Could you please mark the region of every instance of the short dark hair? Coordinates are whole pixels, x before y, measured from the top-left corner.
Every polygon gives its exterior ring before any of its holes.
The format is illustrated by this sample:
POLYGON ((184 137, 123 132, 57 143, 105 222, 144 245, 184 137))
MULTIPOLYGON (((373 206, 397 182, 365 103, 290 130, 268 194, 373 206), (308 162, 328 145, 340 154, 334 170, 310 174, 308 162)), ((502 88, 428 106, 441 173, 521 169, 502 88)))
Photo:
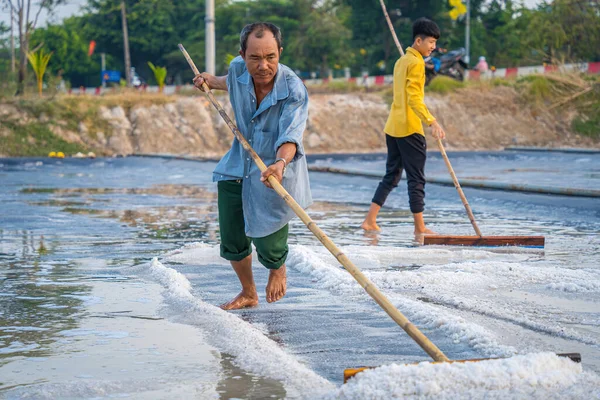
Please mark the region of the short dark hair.
POLYGON ((278 49, 282 48, 282 37, 281 30, 275 25, 271 23, 265 22, 256 22, 258 23, 247 24, 242 30, 240 36, 240 46, 242 53, 246 53, 248 37, 253 33, 254 33, 256 37, 261 38, 263 37, 265 30, 270 31, 273 35, 277 43, 278 49))
POLYGON ((419 18, 414 22, 413 27, 413 41, 418 37, 424 39, 428 37, 432 37, 439 40, 440 34, 440 30, 437 24, 431 20, 426 18, 419 18))

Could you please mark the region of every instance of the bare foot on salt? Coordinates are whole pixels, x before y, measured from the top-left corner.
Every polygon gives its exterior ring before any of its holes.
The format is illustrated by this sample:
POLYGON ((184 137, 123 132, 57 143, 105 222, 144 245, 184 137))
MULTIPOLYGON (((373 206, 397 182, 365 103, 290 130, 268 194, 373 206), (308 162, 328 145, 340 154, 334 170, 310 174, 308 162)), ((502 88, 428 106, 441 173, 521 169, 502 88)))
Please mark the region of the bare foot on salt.
POLYGON ((414 241, 419 243, 417 244, 423 245, 424 243, 424 237, 430 235, 436 235, 437 233, 427 228, 426 227, 424 231, 419 231, 415 230, 414 233, 415 237, 414 241))
POLYGON ((266 287, 266 298, 269 303, 275 302, 283 298, 286 293, 286 268, 285 264, 278 269, 274 269, 270 270, 270 272, 267 286, 266 287))
POLYGON ((219 306, 224 310, 232 310, 244 308, 255 307, 258 305, 258 296, 256 292, 250 294, 246 294, 243 290, 232 300, 219 306))
POLYGON ((437 235, 437 233, 427 228, 426 227, 424 231, 419 231, 415 229, 414 234, 416 235, 414 236, 421 235, 437 235))
POLYGON ((365 220, 361 225, 361 228, 365 230, 366 231, 379 231, 381 230, 379 226, 374 222, 369 221, 365 220))

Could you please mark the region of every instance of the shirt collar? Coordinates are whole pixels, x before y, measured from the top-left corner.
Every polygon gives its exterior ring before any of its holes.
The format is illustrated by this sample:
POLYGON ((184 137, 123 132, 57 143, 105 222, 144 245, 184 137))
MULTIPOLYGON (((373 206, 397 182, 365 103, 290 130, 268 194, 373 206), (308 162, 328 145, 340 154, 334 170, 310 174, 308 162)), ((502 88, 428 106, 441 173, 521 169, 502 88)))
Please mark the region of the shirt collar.
POLYGON ((408 47, 407 50, 407 52, 412 54, 417 57, 423 60, 423 57, 420 52, 419 52, 411 47, 408 47))
POLYGON ((277 99, 278 100, 283 100, 289 96, 289 90, 287 80, 283 68, 278 64, 278 71, 275 78, 275 82, 274 87, 277 99))
MULTIPOLYGON (((279 64, 277 73, 276 73, 274 86, 272 92, 274 91, 277 96, 273 99, 276 101, 286 99, 289 95, 289 90, 287 80, 281 64, 279 64)), ((254 90, 250 74, 246 68, 243 73, 237 78, 237 81, 247 86, 247 90, 254 95, 254 90)))

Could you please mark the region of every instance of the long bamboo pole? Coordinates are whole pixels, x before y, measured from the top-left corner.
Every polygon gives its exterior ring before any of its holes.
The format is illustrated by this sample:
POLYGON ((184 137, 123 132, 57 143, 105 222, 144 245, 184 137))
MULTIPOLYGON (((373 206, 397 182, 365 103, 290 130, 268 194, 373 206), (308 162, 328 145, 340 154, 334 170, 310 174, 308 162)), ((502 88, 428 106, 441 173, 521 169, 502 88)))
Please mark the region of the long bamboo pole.
POLYGON ((469 219, 476 233, 479 237, 483 236, 475 220, 473 213, 465 195, 454 171, 447 155, 443 144, 441 139, 437 137, 437 143, 445 163, 450 174, 455 187, 459 195, 467 213, 469 219))
MULTIPOLYGON (((304 210, 282 186, 272 174, 268 180, 275 191, 292 209, 307 227, 321 242, 342 265, 358 282, 364 289, 401 328, 429 355, 436 361, 449 361, 445 354, 436 346, 390 302, 387 298, 350 260, 328 237, 316 224, 304 210)), ((204 82, 203 90, 213 105, 227 124, 244 149, 248 152, 262 173, 268 168, 252 148, 219 103, 208 86, 204 82)), ((184 47, 179 43, 179 47, 196 76, 200 73, 184 47)))
POLYGON ((388 24, 390 31, 392 34, 395 43, 401 54, 401 56, 404 56, 404 52, 395 32, 395 30, 392 23, 388 13, 385 5, 384 0, 380 0, 380 2, 383 12, 388 24))
MULTIPOLYGON (((437 137, 437 143, 441 153, 454 184, 464 206, 471 223, 476 233, 479 237, 483 236, 476 222, 470 206, 466 198, 450 162, 441 139, 437 137)), ((394 40, 399 51, 402 56, 405 54, 395 32, 387 11, 384 1, 380 0, 380 4, 394 40)))

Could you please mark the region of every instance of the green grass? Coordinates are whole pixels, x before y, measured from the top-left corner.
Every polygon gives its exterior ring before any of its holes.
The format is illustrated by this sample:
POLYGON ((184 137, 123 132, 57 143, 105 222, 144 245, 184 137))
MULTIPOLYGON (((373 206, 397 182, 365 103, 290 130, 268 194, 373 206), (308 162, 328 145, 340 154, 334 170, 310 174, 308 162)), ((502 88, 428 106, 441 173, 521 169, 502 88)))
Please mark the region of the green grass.
POLYGON ((94 151, 99 154, 104 154, 103 149, 90 149, 85 146, 68 142, 53 134, 48 125, 53 126, 76 133, 80 132, 80 123, 87 128, 87 136, 96 139, 101 131, 107 138, 111 136, 111 129, 108 121, 100 117, 100 106, 109 108, 121 106, 128 114, 134 106, 147 107, 153 105, 160 105, 176 101, 176 96, 167 96, 162 94, 142 93, 125 89, 121 91, 100 96, 78 95, 61 95, 40 97, 29 95, 17 97, 1 97, 0 108, 4 105, 12 106, 29 116, 27 123, 13 119, 5 118, 0 121, 0 144, 1 154, 7 156, 47 156, 50 151, 62 151, 67 156, 80 152, 94 151))
POLYGON ((589 119, 585 119, 580 117, 575 118, 572 123, 572 127, 574 131, 583 135, 591 137, 595 139, 600 139, 600 117, 597 113, 593 118, 589 119))
POLYGON ((600 88, 600 84, 595 93, 593 92, 588 94, 587 98, 594 98, 590 102, 586 102, 586 98, 579 101, 584 104, 580 106, 579 114, 572 122, 572 129, 576 132, 595 139, 600 139, 600 95, 598 92, 600 88))
POLYGON ((330 81, 326 83, 318 85, 311 85, 307 86, 309 93, 329 93, 333 94, 340 93, 347 93, 365 91, 365 87, 359 85, 355 82, 350 82, 343 80, 338 81, 330 81))
POLYGON ((99 101, 94 101, 84 96, 79 97, 73 96, 62 96, 54 98, 18 98, 13 100, 12 104, 18 108, 38 118, 44 115, 52 121, 72 131, 78 132, 79 122, 83 122, 89 128, 96 128, 96 130, 100 130, 104 129, 104 133, 109 128, 108 123, 98 117, 99 111, 99 101))
POLYGON ((518 78, 514 85, 519 94, 524 105, 534 108, 547 109, 554 113, 576 112, 576 116, 572 119, 571 126, 574 132, 596 139, 600 139, 600 77, 572 72, 568 73, 545 75, 531 75, 518 78), (591 85, 593 89, 586 93, 580 94, 591 85))
POLYGON ((47 156, 50 151, 62 151, 66 156, 80 152, 89 152, 87 148, 77 144, 67 142, 61 138, 53 134, 49 128, 44 124, 35 122, 31 122, 26 124, 18 124, 13 121, 7 120, 0 120, 0 147, 4 156, 47 156))
POLYGON ((127 90, 121 92, 111 93, 101 96, 79 95, 64 95, 40 98, 36 96, 15 97, 8 99, 4 99, 4 103, 13 105, 20 110, 24 111, 38 119, 44 115, 54 124, 74 132, 78 132, 80 121, 86 126, 90 136, 94 137, 99 132, 103 132, 106 137, 110 137, 110 127, 107 121, 99 117, 99 111, 102 106, 109 108, 121 106, 127 115, 133 107, 138 106, 147 107, 153 105, 162 105, 176 101, 176 97, 153 93, 143 93, 127 90))
POLYGON ((484 82, 489 85, 493 87, 504 86, 508 87, 512 87, 514 86, 514 82, 515 81, 502 78, 492 78, 490 79, 481 81, 479 82, 484 82))
POLYGON ((447 94, 453 92, 466 86, 465 82, 458 81, 449 77, 440 75, 434 78, 425 89, 425 93, 430 93, 447 94))
POLYGON ((554 100, 555 96, 553 82, 541 75, 530 75, 517 79, 515 87, 518 89, 522 98, 527 104, 537 106, 550 105, 554 100))

